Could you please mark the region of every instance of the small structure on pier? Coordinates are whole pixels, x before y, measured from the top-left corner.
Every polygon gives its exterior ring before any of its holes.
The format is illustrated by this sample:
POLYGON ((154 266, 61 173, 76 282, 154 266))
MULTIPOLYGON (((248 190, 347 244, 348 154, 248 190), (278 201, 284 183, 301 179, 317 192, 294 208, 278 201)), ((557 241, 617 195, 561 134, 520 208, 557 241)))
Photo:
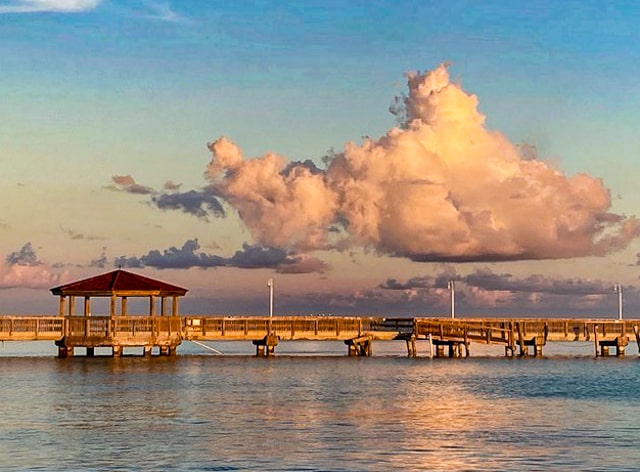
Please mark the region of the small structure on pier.
POLYGON ((64 337, 57 342, 60 357, 72 355, 75 347, 86 347, 87 355, 91 356, 95 347, 112 347, 114 355, 120 355, 124 346, 143 346, 145 354, 150 352, 152 347, 157 346, 162 354, 171 354, 181 341, 181 320, 178 315, 178 297, 186 295, 187 289, 120 269, 53 288, 51 293, 60 297, 59 306, 59 315, 66 318, 64 337), (127 312, 127 302, 130 297, 148 298, 148 315, 152 320, 148 327, 138 332, 136 337, 131 335, 131 331, 126 325, 131 318, 127 312), (91 299, 97 297, 110 298, 109 315, 91 316, 91 299), (77 296, 83 299, 82 315, 76 315, 75 303, 77 296), (167 299, 171 299, 171 309, 168 313, 167 299), (160 298, 160 310, 155 306, 160 298), (65 306, 68 298, 68 308, 65 306), (118 313, 118 299, 120 308, 118 313))

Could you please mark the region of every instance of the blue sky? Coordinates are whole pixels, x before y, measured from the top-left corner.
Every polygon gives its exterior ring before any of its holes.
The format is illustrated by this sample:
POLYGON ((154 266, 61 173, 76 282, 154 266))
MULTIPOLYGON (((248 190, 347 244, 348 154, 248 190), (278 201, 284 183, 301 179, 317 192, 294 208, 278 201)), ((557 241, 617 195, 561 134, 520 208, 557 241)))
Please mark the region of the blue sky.
MULTIPOLYGON (((633 234, 613 250, 559 251, 551 242, 535 256, 512 256, 500 261, 483 253, 463 259, 421 247, 420 255, 350 230, 342 210, 327 224, 326 233, 347 235, 336 244, 288 245, 247 217, 248 202, 228 189, 231 182, 216 183, 208 165, 213 156, 206 145, 226 135, 249 159, 275 152, 288 161, 312 160, 326 180, 323 156, 343 153, 347 143, 377 142, 399 122, 388 110, 395 98, 408 94, 405 72, 434 70, 447 61, 451 83, 477 98, 487 131, 501 133, 511 144, 535 146, 538 161, 570 177, 581 172, 601 181, 612 200, 593 217, 600 222, 609 213, 625 219, 640 213, 635 178, 640 141, 639 35, 640 8, 633 2, 452 2, 262 2, 78 0, 0 0, 0 208, 1 302, 4 312, 51 312, 58 306, 47 288, 122 265, 137 271, 191 288, 182 310, 203 313, 264 313, 267 309, 266 279, 276 277, 276 312, 309 312, 415 314, 448 312, 447 279, 459 280, 459 313, 615 313, 616 297, 609 292, 614 283, 624 283, 629 307, 638 306, 638 240, 633 234), (211 209, 221 204, 225 218, 211 209)), ((595 239, 618 230, 608 223, 595 239)), ((482 183, 470 178, 462 193, 482 183)), ((416 211, 411 222, 430 218, 416 211)))

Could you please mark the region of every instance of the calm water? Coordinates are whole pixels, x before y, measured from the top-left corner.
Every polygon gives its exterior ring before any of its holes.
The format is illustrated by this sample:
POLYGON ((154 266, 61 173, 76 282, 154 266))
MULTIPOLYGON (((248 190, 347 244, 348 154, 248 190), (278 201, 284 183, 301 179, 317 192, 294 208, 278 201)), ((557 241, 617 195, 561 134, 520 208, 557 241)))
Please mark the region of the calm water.
POLYGON ((171 358, 143 357, 55 359, 51 343, 4 344, 0 349, 0 471, 46 470, 253 471, 387 471, 391 470, 542 471, 640 471, 640 365, 636 350, 624 359, 593 359, 589 345, 577 346, 578 350, 554 353, 546 359, 506 359, 489 352, 467 359, 404 358, 404 345, 394 342, 392 347, 374 344, 374 358, 347 358, 344 344, 296 343, 278 348, 281 355, 268 359, 251 357, 246 344, 215 344, 227 355, 219 356, 192 345, 181 348, 179 355, 171 358))

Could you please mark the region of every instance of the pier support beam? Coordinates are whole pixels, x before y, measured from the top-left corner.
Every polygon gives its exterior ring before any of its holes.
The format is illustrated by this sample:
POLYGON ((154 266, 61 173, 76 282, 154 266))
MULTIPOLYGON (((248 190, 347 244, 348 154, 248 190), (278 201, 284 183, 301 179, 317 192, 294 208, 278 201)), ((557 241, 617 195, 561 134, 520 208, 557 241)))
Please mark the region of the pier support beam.
POLYGON ((160 346, 160 350, 159 355, 162 356, 170 356, 174 354, 175 354, 175 352, 176 348, 172 346, 160 346))
POLYGON ((275 348, 278 344, 278 336, 272 333, 259 340, 253 340, 252 342, 256 347, 256 357, 266 357, 271 356, 275 354, 275 348))
POLYGON ((618 357, 622 357, 625 355, 625 351, 626 347, 629 343, 629 338, 626 336, 619 336, 616 341, 617 341, 616 346, 616 356, 618 357))
POLYGON ((629 342, 629 338, 626 336, 619 336, 614 339, 606 339, 596 340, 596 357, 600 356, 605 357, 610 356, 610 348, 615 348, 615 357, 624 357, 626 348, 629 342))
POLYGON ((525 357, 529 356, 529 347, 533 347, 533 357, 543 357, 543 348, 546 344, 546 336, 535 336, 529 339, 519 338, 520 357, 525 357))
POLYGON ((451 358, 469 357, 469 342, 462 341, 456 340, 435 340, 435 338, 432 342, 436 347, 436 357, 445 357, 445 348, 447 348, 448 357, 451 358), (463 347, 464 349, 464 356, 463 353, 463 347))
POLYGON ((348 355, 351 357, 361 356, 366 357, 372 357, 372 336, 359 336, 359 337, 344 341, 348 348, 348 355))
POLYGON ((62 346, 58 346, 58 357, 60 358, 64 358, 73 357, 74 353, 74 348, 72 347, 68 347, 65 345, 60 345, 62 346))
POLYGON ((412 335, 406 339, 406 343, 407 347, 408 357, 417 357, 417 355, 416 340, 415 335, 412 335))

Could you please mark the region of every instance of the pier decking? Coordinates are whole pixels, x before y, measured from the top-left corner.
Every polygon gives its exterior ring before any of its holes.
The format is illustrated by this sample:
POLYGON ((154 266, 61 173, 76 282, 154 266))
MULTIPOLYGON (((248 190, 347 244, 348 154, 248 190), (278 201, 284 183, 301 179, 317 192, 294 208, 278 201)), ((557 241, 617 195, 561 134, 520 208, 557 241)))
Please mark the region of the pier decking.
POLYGON ((616 356, 623 356, 630 339, 640 344, 640 320, 496 318, 400 318, 309 316, 276 317, 230 316, 189 316, 133 315, 97 316, 93 315, 31 316, 0 316, 0 341, 16 341, 47 340, 54 341, 58 347, 60 357, 73 356, 76 347, 85 348, 88 356, 93 356, 95 348, 110 348, 113 355, 121 355, 124 347, 140 347, 146 355, 155 348, 160 355, 171 355, 182 341, 248 341, 256 345, 256 355, 271 355, 280 341, 311 340, 319 341, 336 340, 345 342, 349 356, 372 356, 374 341, 406 341, 408 356, 418 356, 418 341, 426 341, 429 353, 437 357, 469 357, 471 344, 476 343, 504 346, 506 356, 541 356, 547 342, 566 342, 585 341, 593 343, 596 356, 608 356, 611 349, 616 356))

